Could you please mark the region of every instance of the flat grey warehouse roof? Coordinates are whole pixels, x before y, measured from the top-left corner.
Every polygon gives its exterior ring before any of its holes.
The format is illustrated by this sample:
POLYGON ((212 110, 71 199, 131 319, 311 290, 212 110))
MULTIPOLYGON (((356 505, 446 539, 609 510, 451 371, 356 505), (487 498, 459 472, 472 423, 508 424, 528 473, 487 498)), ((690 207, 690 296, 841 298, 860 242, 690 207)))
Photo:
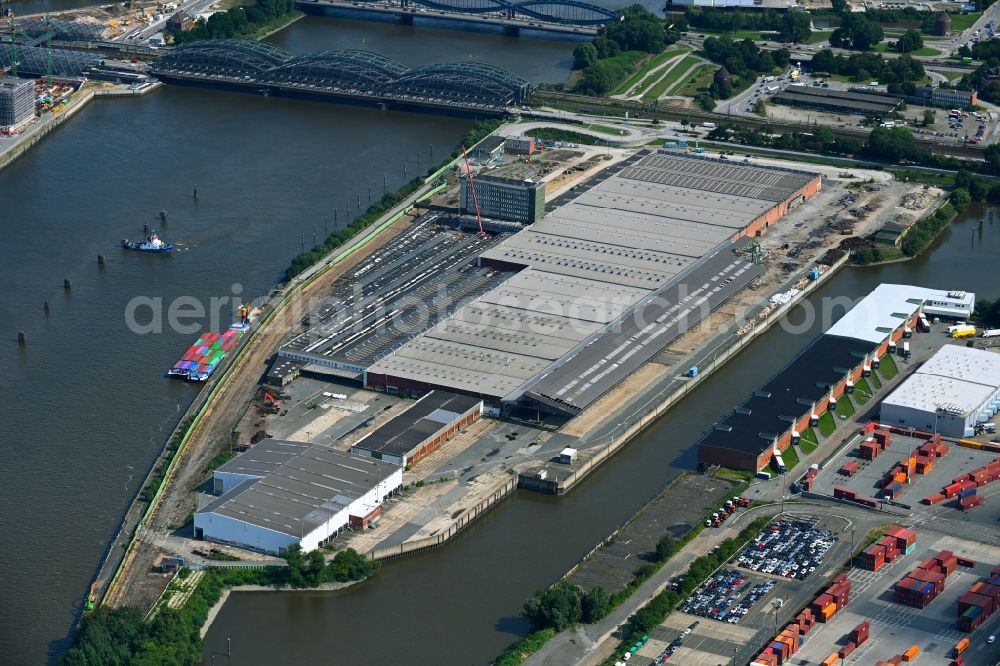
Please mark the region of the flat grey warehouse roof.
POLYGON ((399 466, 371 458, 336 450, 322 445, 280 440, 265 439, 249 451, 220 467, 218 471, 251 474, 263 474, 262 478, 242 483, 202 508, 198 513, 215 513, 299 538, 326 521, 330 514, 342 510, 398 470, 399 466), (250 455, 249 462, 240 460, 250 455))
POLYGON ((662 152, 641 153, 594 176, 583 187, 556 200, 560 205, 538 222, 482 252, 481 266, 520 271, 496 288, 475 299, 446 320, 367 368, 373 386, 384 380, 387 391, 394 379, 513 401, 524 395, 574 413, 595 401, 672 340, 684 327, 675 319, 689 312, 693 299, 700 298, 697 312, 712 309, 754 280, 760 271, 732 253, 734 236, 815 180, 818 174, 662 152), (649 299, 656 301, 647 309, 659 323, 655 332, 628 322, 616 329, 610 325, 649 299))

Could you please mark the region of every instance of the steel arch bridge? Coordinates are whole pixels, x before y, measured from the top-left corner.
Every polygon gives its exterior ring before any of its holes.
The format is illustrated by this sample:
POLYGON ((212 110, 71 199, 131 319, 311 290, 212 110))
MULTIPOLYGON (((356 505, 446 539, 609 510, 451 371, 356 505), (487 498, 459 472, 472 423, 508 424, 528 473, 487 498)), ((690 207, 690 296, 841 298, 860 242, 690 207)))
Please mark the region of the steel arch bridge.
POLYGON ((285 63, 293 58, 290 53, 280 48, 265 42, 242 40, 206 40, 183 45, 178 47, 156 61, 153 70, 181 70, 193 73, 238 76, 259 75, 285 63))
POLYGON ((216 80, 249 85, 312 91, 382 100, 417 102, 501 111, 510 105, 522 101, 532 93, 531 83, 499 67, 477 62, 430 65, 411 69, 392 59, 376 53, 359 50, 327 51, 293 57, 286 51, 265 43, 240 40, 221 40, 191 43, 177 48, 153 63, 151 71, 154 75, 211 81, 216 80))
POLYGON ((509 18, 514 18, 519 15, 548 23, 582 26, 595 26, 621 20, 621 16, 613 10, 577 0, 400 0, 403 7, 416 5, 433 9, 459 13, 480 14, 499 14, 509 18))

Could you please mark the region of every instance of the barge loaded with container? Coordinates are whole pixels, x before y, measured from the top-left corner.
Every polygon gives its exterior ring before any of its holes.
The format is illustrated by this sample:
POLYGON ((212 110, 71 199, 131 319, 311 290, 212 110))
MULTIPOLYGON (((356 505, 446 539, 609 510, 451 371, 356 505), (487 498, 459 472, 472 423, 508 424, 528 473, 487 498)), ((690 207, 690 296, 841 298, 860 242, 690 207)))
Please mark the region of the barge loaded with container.
POLYGON ((194 382, 202 382, 207 380, 214 372, 224 358, 236 345, 245 333, 247 326, 243 324, 234 324, 231 328, 222 333, 207 332, 201 335, 196 341, 170 369, 167 373, 169 377, 183 379, 194 382))

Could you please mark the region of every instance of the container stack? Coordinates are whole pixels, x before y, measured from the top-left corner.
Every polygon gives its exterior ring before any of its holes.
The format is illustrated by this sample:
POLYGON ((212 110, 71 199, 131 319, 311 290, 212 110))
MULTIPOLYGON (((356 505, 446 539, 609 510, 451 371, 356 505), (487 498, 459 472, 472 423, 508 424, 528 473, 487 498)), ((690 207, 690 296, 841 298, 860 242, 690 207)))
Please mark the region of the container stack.
POLYGON ((855 461, 849 461, 842 466, 839 470, 839 474, 849 477, 853 476, 858 470, 860 465, 855 461))
POLYGON ((912 553, 915 548, 917 534, 913 528, 902 527, 898 526, 893 526, 886 530, 887 538, 892 538, 895 542, 897 547, 904 555, 912 553))
POLYGON ((815 615, 811 609, 807 607, 795 618, 795 623, 799 630, 799 635, 802 636, 806 635, 813 627, 815 625, 816 619, 815 615))
POLYGON ((829 587, 812 602, 809 607, 820 622, 829 622, 835 614, 841 610, 848 604, 851 585, 845 574, 840 574, 829 587))
POLYGON ((853 653, 854 650, 868 640, 869 634, 869 622, 865 621, 854 628, 848 635, 848 642, 838 652, 839 659, 844 659, 853 653))
POLYGON ((787 663, 790 659, 799 649, 801 632, 798 624, 792 623, 782 630, 754 660, 751 666, 776 666, 787 663))
POLYGON ((996 567, 990 576, 975 583, 966 594, 962 595, 958 601, 957 618, 957 630, 970 633, 976 629, 1000 608, 1000 567, 996 567))
POLYGON ((877 443, 873 438, 869 438, 861 443, 859 454, 862 459, 870 461, 874 460, 880 454, 881 449, 877 443))
POLYGON ((857 492, 849 488, 841 487, 834 487, 834 497, 838 499, 844 499, 854 501, 857 499, 857 492))
POLYGON ((817 475, 819 470, 816 468, 810 468, 801 479, 800 484, 802 485, 803 489, 807 491, 812 490, 812 485, 817 475))
POLYGON ((194 381, 204 381, 212 374, 228 353, 232 351, 243 335, 245 331, 233 329, 229 329, 222 333, 204 333, 173 366, 167 374, 173 377, 180 377, 194 381))
MULTIPOLYGON (((951 483, 944 487, 941 493, 936 493, 925 498, 924 502, 931 505, 937 504, 947 499, 955 499, 957 508, 964 512, 980 505, 983 500, 978 494, 977 489, 1000 478, 1000 458, 996 458, 986 465, 969 473, 953 479, 951 483)), ((947 447, 942 442, 940 446, 947 447)))
POLYGON ((838 653, 834 653, 828 657, 822 662, 822 666, 835 666, 840 662, 840 658, 838 653))
POLYGON ((917 608, 924 608, 940 594, 944 591, 946 577, 954 572, 957 567, 957 559, 951 551, 941 551, 932 558, 928 558, 895 585, 895 602, 917 608))
POLYGON ((885 547, 881 544, 873 544, 861 552, 856 558, 856 563, 858 567, 869 571, 877 571, 886 563, 885 554, 885 547))

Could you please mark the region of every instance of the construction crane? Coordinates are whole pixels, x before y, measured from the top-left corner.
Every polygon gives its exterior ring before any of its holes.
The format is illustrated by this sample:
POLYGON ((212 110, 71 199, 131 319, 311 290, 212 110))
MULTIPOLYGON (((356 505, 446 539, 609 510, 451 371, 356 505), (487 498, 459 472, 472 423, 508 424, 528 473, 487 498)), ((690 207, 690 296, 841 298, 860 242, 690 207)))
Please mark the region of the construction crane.
POLYGON ((476 217, 479 229, 479 236, 484 238, 488 236, 484 230, 481 217, 479 204, 477 195, 471 170, 469 163, 465 146, 463 144, 462 149, 463 157, 470 189, 472 194, 474 206, 476 213, 476 217))

